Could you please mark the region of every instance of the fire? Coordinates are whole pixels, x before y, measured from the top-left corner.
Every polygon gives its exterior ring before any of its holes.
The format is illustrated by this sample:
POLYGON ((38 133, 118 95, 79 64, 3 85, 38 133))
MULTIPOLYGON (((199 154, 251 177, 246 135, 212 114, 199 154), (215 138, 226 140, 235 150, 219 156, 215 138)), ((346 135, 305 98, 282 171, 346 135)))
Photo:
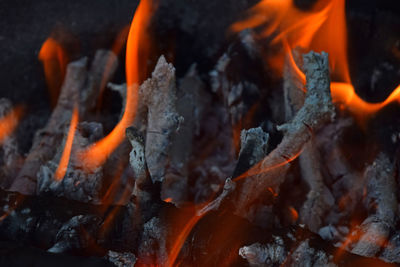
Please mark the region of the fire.
POLYGON ((21 106, 15 108, 9 112, 2 118, 0 118, 0 146, 5 140, 5 139, 11 135, 17 126, 20 118, 21 118, 23 110, 21 106))
POLYGON ((335 104, 350 111, 355 117, 359 123, 364 124, 368 118, 389 104, 400 100, 400 84, 386 100, 380 103, 369 103, 361 99, 356 93, 351 81, 348 64, 347 49, 347 33, 345 9, 345 0, 330 0, 326 1, 320 0, 308 11, 299 10, 294 4, 292 0, 264 0, 259 3, 249 10, 249 17, 241 21, 234 23, 231 27, 232 32, 238 32, 247 28, 251 28, 264 27, 260 34, 261 38, 268 38, 272 39, 270 43, 271 47, 279 46, 283 47, 278 54, 267 59, 272 67, 281 73, 285 56, 287 53, 289 55, 290 65, 302 82, 305 83, 305 76, 295 63, 291 54, 291 49, 298 47, 319 52, 324 51, 329 53, 332 75, 331 94, 335 104))
POLYGON ((65 175, 68 165, 70 157, 73 141, 78 121, 78 110, 76 106, 73 111, 70 124, 67 138, 65 144, 63 152, 57 169, 54 175, 55 180, 59 181, 63 179, 65 175))
POLYGON ((49 37, 43 44, 39 53, 38 59, 42 61, 44 70, 46 81, 50 96, 50 99, 52 107, 55 107, 60 91, 61 86, 66 72, 66 67, 69 60, 66 53, 61 45, 53 38, 49 37))
POLYGON ((136 10, 129 32, 126 51, 126 69, 127 91, 125 110, 121 120, 109 134, 104 138, 91 146, 87 149, 81 152, 81 158, 84 162, 84 166, 90 171, 93 171, 104 163, 112 152, 121 144, 125 137, 125 129, 133 123, 136 113, 138 98, 138 93, 140 78, 139 60, 142 56, 147 57, 148 48, 149 46, 147 32, 153 10, 153 5, 151 0, 141 0, 136 10))
POLYGON ((232 180, 236 181, 240 180, 244 178, 268 172, 276 168, 282 167, 283 166, 293 161, 297 158, 299 157, 303 150, 301 148, 301 150, 297 152, 297 153, 290 157, 282 157, 283 159, 282 161, 274 164, 270 166, 262 166, 264 160, 262 160, 256 164, 251 168, 247 171, 232 180))

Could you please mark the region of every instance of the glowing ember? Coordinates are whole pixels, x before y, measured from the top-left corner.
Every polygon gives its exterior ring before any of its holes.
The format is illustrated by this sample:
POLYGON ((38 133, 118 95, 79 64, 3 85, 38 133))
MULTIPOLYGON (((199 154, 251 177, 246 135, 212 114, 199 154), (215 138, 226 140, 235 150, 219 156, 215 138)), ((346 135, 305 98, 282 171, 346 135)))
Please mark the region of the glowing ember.
POLYGON ((112 152, 114 151, 125 138, 125 129, 133 123, 136 113, 138 98, 138 85, 140 81, 139 58, 146 58, 148 45, 149 46, 147 34, 147 30, 153 10, 152 1, 150 0, 142 0, 136 10, 130 29, 127 42, 126 59, 126 69, 127 91, 125 110, 121 120, 110 133, 104 138, 91 146, 86 150, 81 152, 81 158, 84 162, 83 166, 89 171, 93 171, 104 163, 112 152))
POLYGON ((44 70, 46 80, 50 96, 50 99, 52 107, 55 107, 60 91, 61 86, 66 72, 66 67, 69 60, 66 53, 63 48, 56 40, 52 38, 48 38, 43 44, 39 53, 38 57, 42 62, 44 70))
POLYGON ((62 180, 65 175, 68 165, 70 157, 73 141, 78 121, 78 110, 76 106, 73 111, 70 124, 67 138, 65 144, 63 152, 57 169, 54 175, 54 178, 58 181, 62 180))

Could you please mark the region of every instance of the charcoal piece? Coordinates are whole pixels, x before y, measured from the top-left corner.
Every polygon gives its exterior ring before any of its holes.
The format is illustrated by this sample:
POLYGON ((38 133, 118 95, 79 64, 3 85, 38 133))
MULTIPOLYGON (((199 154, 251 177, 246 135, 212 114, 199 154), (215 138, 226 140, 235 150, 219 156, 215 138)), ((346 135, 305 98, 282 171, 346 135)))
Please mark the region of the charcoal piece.
POLYGON ((162 265, 168 262, 168 257, 166 245, 167 229, 160 219, 156 217, 154 217, 144 224, 143 230, 139 247, 138 252, 138 258, 141 264, 150 265, 148 264, 162 265))
POLYGON ((153 182, 158 181, 163 181, 165 177, 167 165, 169 164, 170 160, 171 139, 173 134, 177 129, 179 124, 179 116, 176 110, 176 105, 175 69, 172 64, 168 64, 162 55, 158 61, 151 78, 145 81, 140 88, 140 92, 147 107, 148 112, 147 116, 146 149, 145 153, 147 165, 153 182))
POLYGON ((263 131, 261 127, 256 128, 252 128, 248 130, 242 130, 241 135, 241 147, 237 164, 235 169, 233 173, 233 177, 236 177, 242 174, 256 164, 266 156, 268 147, 269 135, 263 131))
MULTIPOLYGON (((18 150, 18 146, 16 137, 13 133, 0 141, 0 187, 5 188, 9 188, 12 182, 20 167, 20 163, 21 159, 18 150)), ((3 98, 0 98, 0 120, 10 112, 12 112, 13 107, 11 102, 7 99, 3 98)), ((17 118, 14 119, 17 120, 17 118)))
POLYGON ((134 254, 128 252, 124 252, 108 251, 106 258, 107 259, 117 267, 132 267, 134 266, 136 262, 136 258, 134 254))
POLYGON ((146 189, 151 183, 150 177, 148 172, 145 157, 145 146, 144 148, 145 141, 143 137, 136 128, 132 127, 126 128, 126 135, 132 146, 132 150, 129 155, 129 162, 134 174, 135 182, 134 188, 132 193, 136 198, 138 202, 142 207, 144 203, 152 201, 151 193, 146 190, 146 189))
POLYGON ((308 238, 307 240, 302 241, 298 247, 294 251, 290 253, 288 259, 283 266, 309 266, 320 267, 324 266, 333 267, 338 265, 333 262, 333 257, 322 250, 310 247, 308 238))
POLYGON ((320 128, 332 120, 335 113, 330 94, 330 83, 328 61, 328 55, 325 53, 319 54, 311 52, 303 57, 305 71, 307 79, 307 92, 304 104, 291 121, 277 128, 284 133, 283 139, 279 145, 254 168, 249 171, 247 176, 236 190, 233 200, 237 215, 245 214, 251 204, 259 199, 260 195, 264 193, 266 188, 271 187, 275 192, 279 192, 279 185, 285 180, 285 174, 290 166, 289 162, 296 158, 301 152, 304 145, 309 141, 312 136, 313 132, 320 128))
POLYGON ((394 263, 400 263, 400 232, 396 231, 385 246, 382 253, 381 252, 380 259, 381 259, 387 262, 394 263))
POLYGON ((287 252, 284 246, 283 240, 277 235, 274 239, 273 243, 265 245, 261 245, 260 243, 256 243, 249 246, 245 246, 239 249, 239 255, 243 258, 247 260, 250 266, 269 266, 277 264, 282 264, 285 260, 287 256, 287 252))
POLYGON ((380 153, 376 159, 365 171, 365 176, 367 183, 367 193, 366 204, 369 210, 369 215, 360 226, 360 234, 361 236, 354 246, 351 251, 356 254, 370 257, 376 255, 386 243, 390 233, 395 229, 395 225, 397 214, 398 204, 396 194, 396 184, 394 176, 394 168, 393 164, 385 154, 380 153))
POLYGON ((97 236, 97 233, 100 227, 102 220, 100 217, 93 215, 79 215, 73 217, 60 228, 56 236, 56 243, 52 247, 48 249, 48 252, 59 253, 71 251, 82 250, 87 248, 92 245, 94 241, 93 236, 97 236))
MULTIPOLYGON (((101 192, 103 180, 103 168, 101 167, 96 169, 93 173, 85 171, 77 153, 90 144, 95 140, 102 136, 102 125, 97 123, 90 123, 84 122, 79 124, 75 132, 68 166, 65 175, 62 179, 55 179, 55 173, 58 167, 64 147, 64 145, 60 146, 54 158, 40 167, 37 180, 37 194, 51 193, 56 196, 63 196, 70 199, 84 202, 101 203, 101 192)), ((66 128, 66 132, 63 143, 65 145, 68 131, 66 128)))
POLYGON ((45 127, 37 132, 33 141, 32 147, 26 159, 22 168, 16 177, 10 189, 10 190, 20 192, 26 194, 34 194, 36 190, 36 176, 41 166, 46 162, 53 158, 59 144, 62 140, 64 132, 65 125, 69 123, 71 117, 73 106, 77 103, 79 91, 84 87, 87 75, 86 67, 87 59, 83 58, 68 65, 66 74, 59 98, 55 108, 45 127))

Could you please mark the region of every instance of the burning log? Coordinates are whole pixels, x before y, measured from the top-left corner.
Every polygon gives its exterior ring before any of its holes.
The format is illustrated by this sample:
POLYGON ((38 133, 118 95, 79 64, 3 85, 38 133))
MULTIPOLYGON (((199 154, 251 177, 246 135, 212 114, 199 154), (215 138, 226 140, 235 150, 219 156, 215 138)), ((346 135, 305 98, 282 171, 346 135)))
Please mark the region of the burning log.
POLYGON ((102 89, 115 72, 117 63, 115 55, 111 52, 103 50, 99 50, 96 55, 89 73, 86 69, 87 62, 86 58, 70 63, 67 68, 67 72, 65 78, 57 104, 45 128, 38 132, 34 139, 32 147, 26 159, 22 168, 12 184, 10 190, 20 192, 26 194, 34 194, 36 189, 36 176, 40 167, 45 163, 53 158, 56 152, 56 148, 63 138, 63 130, 70 120, 73 107, 79 103, 82 108, 80 112, 83 118, 86 116, 87 111, 93 108, 102 89))
POLYGON ((26 194, 34 194, 36 189, 36 176, 41 166, 52 158, 56 152, 56 148, 62 139, 63 135, 63 130, 69 121, 71 117, 73 107, 78 99, 79 92, 84 87, 87 75, 86 68, 87 59, 83 57, 83 59, 70 63, 67 68, 67 72, 65 78, 57 104, 45 128, 37 132, 31 149, 27 157, 21 170, 15 179, 10 189, 10 190, 20 192, 26 194))
POLYGON ((0 100, 0 177, 2 177, 0 181, 0 188, 7 188, 11 185, 12 181, 11 179, 15 176, 19 169, 20 165, 21 158, 18 151, 18 146, 16 138, 13 132, 15 127, 13 124, 17 124, 19 112, 18 109, 13 110, 12 103, 8 99, 2 98, 0 100))
MULTIPOLYGON (((333 205, 334 203, 334 199, 329 189, 325 186, 323 177, 321 171, 321 165, 319 152, 316 146, 315 138, 314 136, 304 145, 304 149, 299 157, 302 178, 306 181, 310 189, 307 195, 307 199, 300 210, 300 221, 306 224, 310 230, 317 233, 322 224, 322 218, 333 205)), ((298 49, 294 49, 285 59, 284 72, 284 89, 285 111, 285 116, 287 121, 291 120, 304 103, 305 93, 303 90, 302 76, 296 68, 302 65, 299 55, 298 49)))
POLYGON ((85 171, 76 153, 86 147, 103 136, 103 130, 101 124, 97 123, 91 123, 81 122, 78 126, 76 131, 72 132, 73 140, 69 156, 67 160, 68 165, 62 167, 61 158, 65 156, 64 152, 67 147, 67 140, 71 133, 66 134, 63 142, 64 146, 60 146, 54 158, 42 166, 37 175, 37 194, 52 194, 56 196, 62 196, 74 200, 85 202, 101 203, 101 191, 103 184, 103 168, 96 169, 93 173, 85 171), (65 168, 60 177, 58 174, 59 168, 65 168))
POLYGON ((262 193, 264 193, 266 188, 271 187, 276 193, 280 184, 284 181, 285 175, 289 167, 288 163, 297 157, 301 152, 305 144, 309 141, 312 136, 313 132, 320 128, 334 117, 334 108, 331 101, 330 90, 330 83, 328 65, 328 56, 324 52, 320 55, 312 52, 304 56, 304 67, 307 79, 307 92, 303 107, 297 113, 291 121, 277 128, 285 133, 282 142, 264 159, 260 163, 256 168, 251 170, 242 177, 253 176, 244 179, 236 191, 233 201, 237 215, 245 214, 249 206, 253 204, 262 193))
POLYGON ((374 162, 366 169, 365 174, 367 185, 367 195, 366 202, 370 215, 364 221, 360 227, 359 232, 360 237, 359 239, 351 250, 353 253, 371 257, 376 255, 387 242, 390 232, 395 229, 395 225, 397 212, 396 183, 394 177, 394 167, 386 155, 380 154, 374 162))

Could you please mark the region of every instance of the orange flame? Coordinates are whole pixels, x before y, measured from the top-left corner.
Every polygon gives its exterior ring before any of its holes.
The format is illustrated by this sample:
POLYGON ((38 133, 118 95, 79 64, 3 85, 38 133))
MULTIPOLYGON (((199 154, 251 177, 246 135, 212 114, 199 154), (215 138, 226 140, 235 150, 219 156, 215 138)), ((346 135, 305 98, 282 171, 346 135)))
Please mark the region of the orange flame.
POLYGON ((282 161, 269 166, 265 166, 261 167, 264 162, 264 160, 262 160, 256 164, 251 168, 247 171, 233 179, 235 181, 241 180, 241 179, 268 172, 276 168, 282 167, 283 166, 293 161, 298 157, 299 157, 303 150, 302 148, 301 150, 297 152, 297 153, 290 157, 285 157, 282 161))
POLYGON ((52 107, 55 107, 60 91, 61 86, 66 72, 66 67, 68 62, 68 58, 66 53, 61 45, 54 39, 50 37, 43 44, 39 53, 38 59, 42 61, 46 80, 50 96, 50 99, 52 107))
POLYGON ((331 90, 333 102, 340 106, 347 108, 357 119, 362 125, 375 113, 387 105, 396 101, 400 102, 400 84, 386 100, 380 103, 369 103, 363 100, 356 94, 351 81, 348 64, 347 51, 347 34, 345 8, 345 0, 335 0, 319 1, 312 7, 310 11, 304 11, 297 9, 292 0, 263 0, 248 11, 251 16, 241 21, 234 23, 231 27, 232 32, 237 32, 249 28, 264 27, 259 37, 267 37, 272 38, 271 45, 282 45, 283 49, 276 56, 268 58, 271 65, 275 70, 282 71, 284 55, 289 52, 289 63, 301 81, 305 82, 305 76, 296 65, 291 54, 291 49, 298 47, 302 47, 309 50, 314 50, 318 52, 324 51, 329 53, 332 75, 332 79, 336 81, 331 84, 331 90))
POLYGON ((180 252, 182 247, 188 236, 193 228, 202 217, 202 216, 193 215, 185 225, 181 231, 176 238, 171 249, 170 254, 169 252, 168 262, 166 266, 170 267, 175 266, 175 262, 180 252))
POLYGON ((75 107, 72 114, 70 125, 67 138, 65 144, 63 152, 57 169, 54 175, 55 180, 59 181, 63 179, 65 175, 68 165, 70 157, 73 141, 78 121, 78 111, 77 107, 75 107))
POLYGON ((297 211, 296 210, 296 209, 291 206, 290 205, 289 209, 292 221, 295 222, 296 222, 299 216, 297 211))
POLYGON ((125 129, 133 123, 136 113, 138 98, 138 85, 140 81, 139 59, 139 55, 147 54, 149 44, 148 42, 147 29, 149 25, 153 7, 151 0, 141 0, 136 10, 130 29, 127 42, 126 57, 126 69, 127 91, 125 110, 121 120, 109 134, 104 138, 91 146, 81 153, 81 158, 84 162, 85 168, 90 171, 93 171, 104 163, 112 152, 121 144, 125 137, 125 129))
POLYGON ((0 146, 5 140, 5 139, 11 135, 17 126, 20 118, 22 115, 23 109, 20 105, 9 112, 2 118, 0 118, 0 146))

